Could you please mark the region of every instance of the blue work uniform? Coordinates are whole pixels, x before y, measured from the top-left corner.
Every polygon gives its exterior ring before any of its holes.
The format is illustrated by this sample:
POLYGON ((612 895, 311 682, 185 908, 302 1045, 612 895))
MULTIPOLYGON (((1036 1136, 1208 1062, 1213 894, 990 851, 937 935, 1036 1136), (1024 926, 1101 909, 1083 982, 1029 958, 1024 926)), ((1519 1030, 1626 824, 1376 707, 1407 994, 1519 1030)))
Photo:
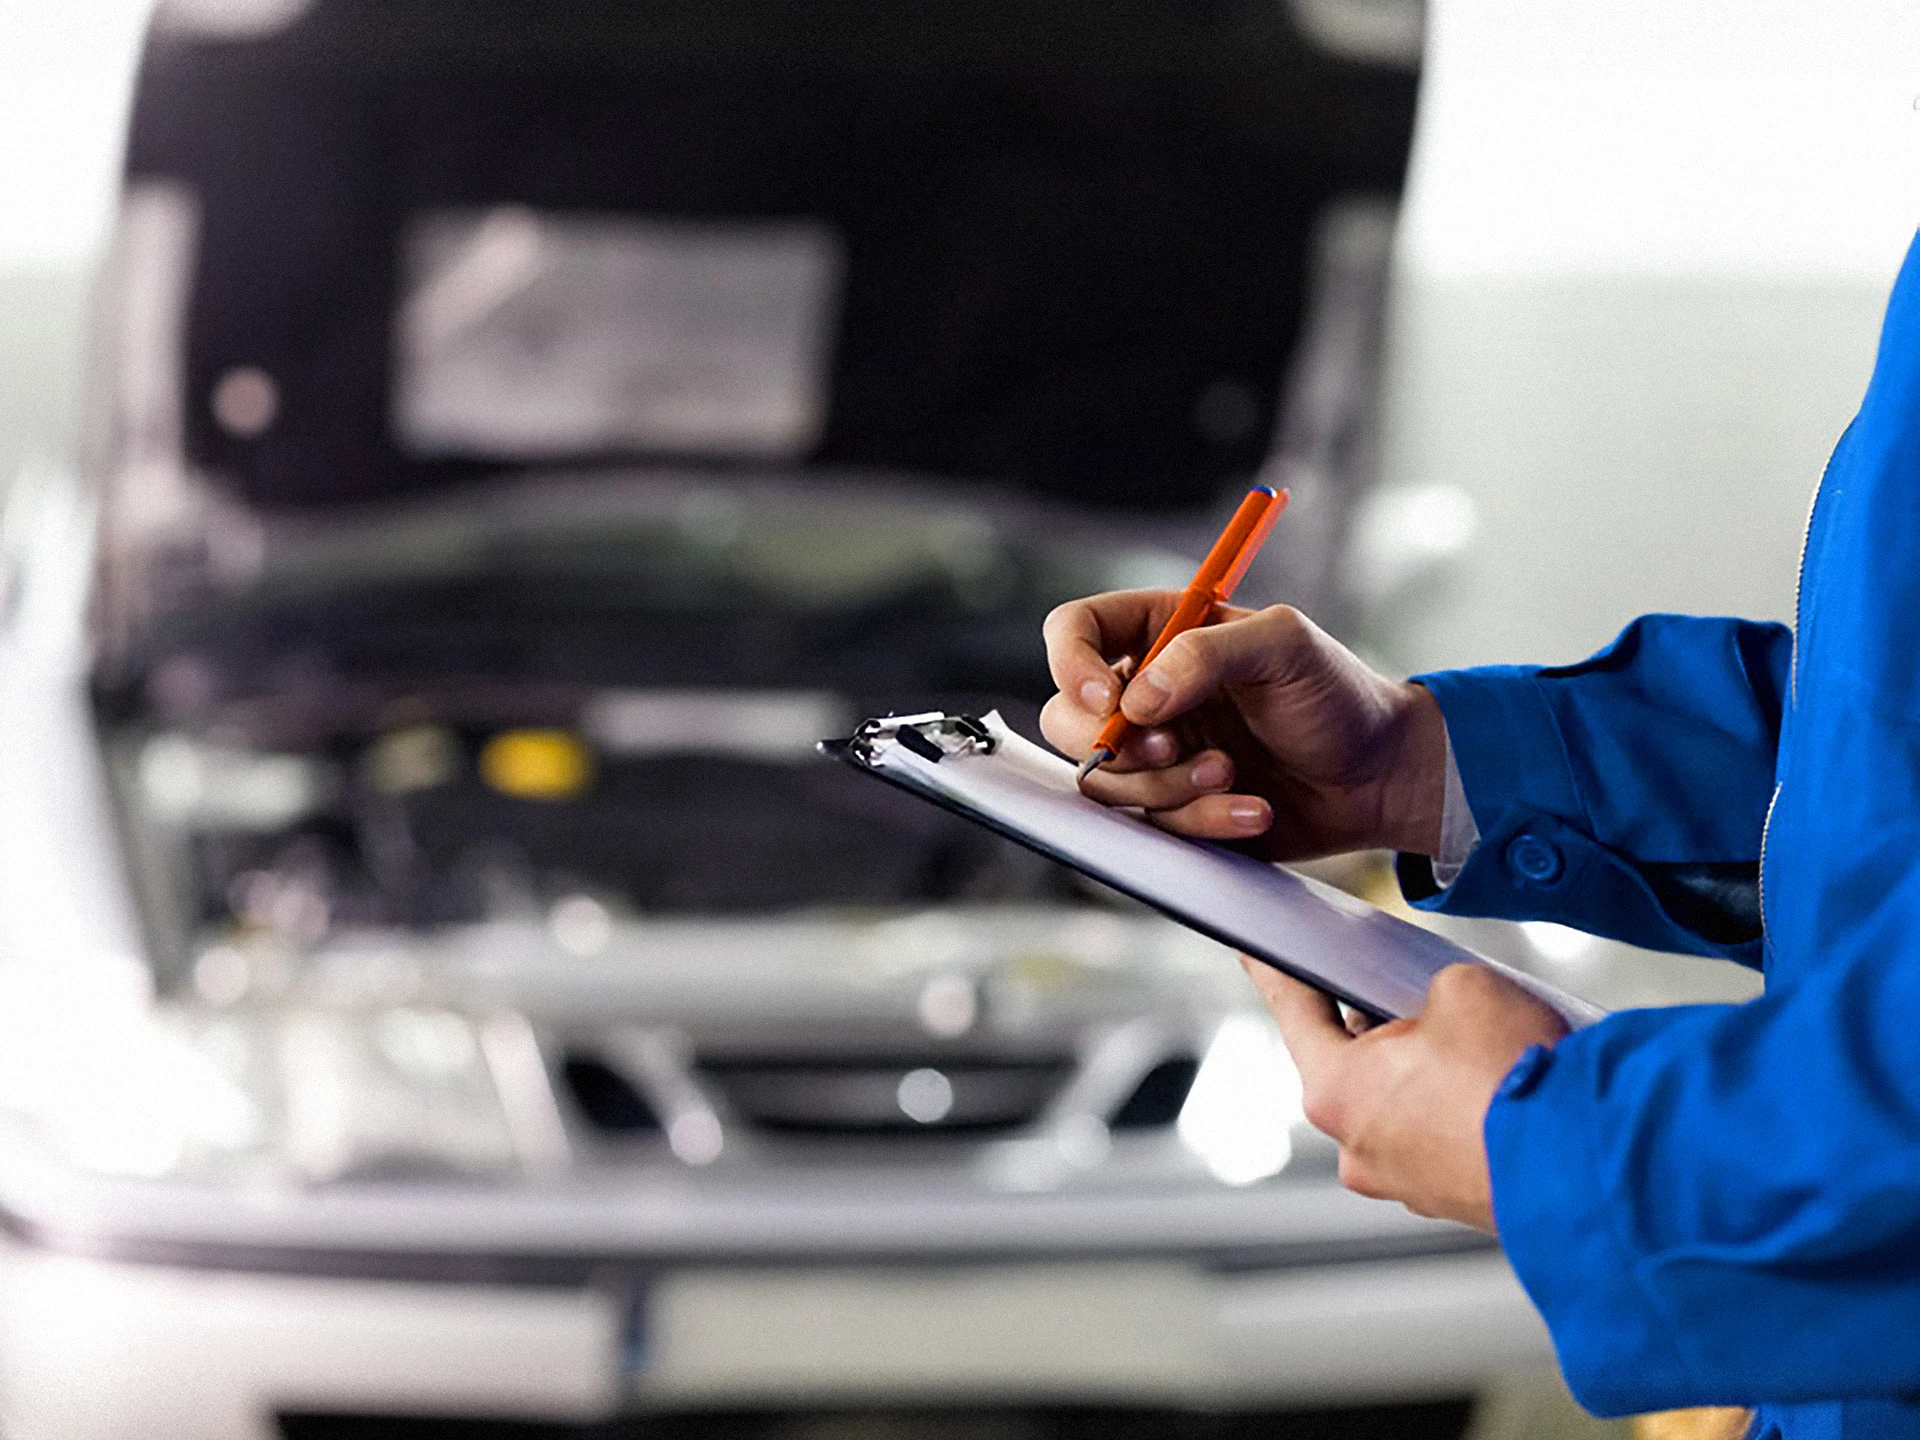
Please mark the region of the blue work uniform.
POLYGON ((1410 899, 1444 913, 1550 920, 1655 949, 1722 957, 1765 970, 1765 995, 1749 1003, 1623 1012, 1515 1064, 1484 1123, 1499 1233, 1518 1275, 1546 1320, 1574 1395, 1602 1416, 1706 1404, 1757 1405, 1755 1437, 1920 1437, 1920 238, 1894 286, 1870 389, 1826 469, 1809 524, 1795 626, 1655 614, 1632 623, 1608 649, 1576 666, 1475 668, 1420 677, 1439 699, 1481 842, 1451 886, 1440 891, 1403 860, 1410 899))

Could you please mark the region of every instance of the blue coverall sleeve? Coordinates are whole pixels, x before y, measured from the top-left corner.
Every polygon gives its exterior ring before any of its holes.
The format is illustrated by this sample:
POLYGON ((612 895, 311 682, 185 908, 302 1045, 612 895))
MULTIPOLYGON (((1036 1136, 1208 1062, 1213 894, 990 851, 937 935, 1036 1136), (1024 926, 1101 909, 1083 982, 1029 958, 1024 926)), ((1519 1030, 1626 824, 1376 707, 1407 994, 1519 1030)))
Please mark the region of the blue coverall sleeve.
POLYGON ((1569 671, 1457 672, 1429 680, 1446 713, 1483 841, 1448 905, 1545 916, 1656 944, 1674 912, 1658 895, 1658 867, 1755 856, 1774 774, 1780 779, 1767 856, 1767 994, 1746 1004, 1623 1012, 1520 1058, 1489 1105, 1484 1129, 1498 1230, 1516 1271, 1547 1321, 1573 1394, 1602 1415, 1711 1403, 1763 1403, 1763 1435, 1920 1435, 1920 1000, 1920 598, 1920 240, 1890 302, 1879 361, 1860 414, 1834 453, 1810 524, 1793 675, 1784 631, 1723 621, 1642 620, 1609 652, 1569 671), (1777 735, 1783 689, 1796 686, 1784 737, 1777 735))
POLYGON ((1423 861, 1402 859, 1401 876, 1411 901, 1444 913, 1515 919, 1546 918, 1645 947, 1760 963, 1757 870, 1792 652, 1792 633, 1781 624, 1655 614, 1635 621, 1607 648, 1584 662, 1564 667, 1498 666, 1419 675, 1443 711, 1481 843, 1449 889, 1437 891, 1423 861))
POLYGON ((1892 1399, 1920 1389, 1920 1203, 1912 1159, 1920 1150, 1920 1095, 1912 1071, 1911 1018, 1920 999, 1909 917, 1920 913, 1920 885, 1910 883, 1888 898, 1861 941, 1881 943, 1749 1003, 1621 1012, 1549 1049, 1531 1049, 1511 1071, 1489 1109, 1484 1127, 1498 1231, 1513 1267, 1548 1324, 1569 1388, 1587 1409, 1604 1417, 1696 1405, 1892 1399))

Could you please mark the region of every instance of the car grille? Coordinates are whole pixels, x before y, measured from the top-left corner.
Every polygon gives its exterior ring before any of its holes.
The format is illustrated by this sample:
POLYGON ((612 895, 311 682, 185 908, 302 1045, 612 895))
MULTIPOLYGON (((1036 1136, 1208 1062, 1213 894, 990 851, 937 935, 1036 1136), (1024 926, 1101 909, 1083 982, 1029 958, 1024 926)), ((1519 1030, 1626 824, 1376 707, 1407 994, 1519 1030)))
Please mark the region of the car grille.
POLYGON ((1068 1059, 1012 1060, 952 1059, 927 1057, 706 1059, 697 1070, 736 1118, 762 1130, 809 1135, 887 1135, 941 1133, 989 1133, 1017 1128, 1033 1121, 1064 1082, 1072 1067, 1068 1059))
MULTIPOLYGON (((947 1053, 874 1056, 705 1055, 685 1070, 679 1061, 672 1068, 719 1107, 719 1118, 749 1130, 818 1138, 953 1135, 986 1136, 1016 1130, 1035 1122, 1073 1076, 1076 1062, 1064 1056, 1001 1057, 947 1053)), ((621 1055, 620 1046, 569 1046, 555 1056, 553 1080, 571 1118, 583 1131, 611 1144, 660 1138, 667 1129, 655 1089, 659 1081, 621 1055)), ((1199 1067, 1191 1055, 1173 1055, 1153 1063, 1101 1116, 1116 1133, 1153 1132, 1175 1124, 1199 1067)))

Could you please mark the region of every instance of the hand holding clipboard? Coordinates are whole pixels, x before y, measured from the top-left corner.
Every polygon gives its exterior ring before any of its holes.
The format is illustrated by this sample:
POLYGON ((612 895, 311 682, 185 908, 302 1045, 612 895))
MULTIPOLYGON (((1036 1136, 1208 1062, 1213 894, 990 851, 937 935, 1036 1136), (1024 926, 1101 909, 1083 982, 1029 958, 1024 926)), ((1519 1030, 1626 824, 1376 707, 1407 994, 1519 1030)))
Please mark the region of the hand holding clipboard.
MULTIPOLYGON (((1432 976, 1455 962, 1493 967, 1547 1003, 1572 1027, 1592 1022, 1599 1010, 1344 894, 1250 855, 1203 842, 1268 831, 1274 812, 1259 800, 1256 824, 1209 829, 1206 794, 1186 796, 1152 752, 1175 744, 1166 731, 1134 734, 1127 708, 1112 705, 1113 674, 1107 665, 1141 636, 1154 596, 1106 596, 1057 610, 1049 622, 1050 661, 1063 691, 1047 709, 1057 729, 1100 725, 1083 746, 1074 733, 1049 734, 1062 749, 1087 755, 1078 770, 1007 729, 996 714, 974 717, 931 714, 871 720, 846 741, 824 742, 822 748, 860 769, 1028 845, 1314 987, 1375 1019, 1407 1018, 1420 1013, 1432 976), (1106 700, 1104 713, 1086 705, 1063 720, 1061 704, 1077 687, 1106 700), (1099 605, 1111 612, 1132 606, 1133 634, 1107 634, 1099 605), (1162 812, 1158 826, 1111 804, 1131 800, 1162 812), (1125 753, 1134 768, 1131 774, 1094 773, 1125 753)), ((1263 487, 1250 492, 1158 630, 1136 674, 1143 674, 1180 638, 1216 617, 1286 504, 1286 492, 1263 487)), ((1392 687, 1327 640, 1351 666, 1352 690, 1364 707, 1372 687, 1392 687)), ((1209 763, 1222 772, 1219 789, 1235 778, 1229 756, 1203 752, 1187 770, 1188 781, 1209 763)), ((1249 725, 1248 737, 1258 749, 1262 738, 1249 725)), ((1285 611, 1278 620, 1307 623, 1285 611)))
POLYGON ((1232 545, 1225 539, 1186 593, 1109 594, 1059 608, 1047 621, 1049 662, 1060 690, 1041 717, 1049 739, 1067 753, 1094 757, 1081 771, 1011 732, 996 716, 922 715, 875 720, 828 749, 851 765, 965 816, 1142 900, 1196 930, 1240 950, 1300 1070, 1305 1114, 1341 1146, 1341 1177, 1358 1190, 1494 1232, 1493 1202, 1481 1128, 1501 1081, 1524 1057, 1603 1017, 1596 1007, 1269 861, 1384 845, 1437 853, 1449 771, 1445 720, 1426 688, 1381 676, 1294 611, 1237 612, 1212 629, 1191 628, 1222 613, 1218 580, 1242 568, 1257 537, 1250 527, 1232 545), (1117 662, 1146 648, 1149 657, 1114 706, 1117 662), (1393 1023, 1352 1035, 1352 1012, 1393 1023))
POLYGON ((1125 811, 1110 808, 1079 793, 1073 766, 1008 729, 997 714, 969 718, 936 713, 871 720, 846 740, 824 743, 823 750, 863 772, 938 804, 1146 903, 1189 927, 1253 956, 1376 1019, 1408 1018, 1420 1012, 1432 977, 1451 963, 1492 967, 1545 1002, 1575 1028, 1599 1018, 1599 1009, 1323 884, 1235 851, 1170 834, 1125 811))

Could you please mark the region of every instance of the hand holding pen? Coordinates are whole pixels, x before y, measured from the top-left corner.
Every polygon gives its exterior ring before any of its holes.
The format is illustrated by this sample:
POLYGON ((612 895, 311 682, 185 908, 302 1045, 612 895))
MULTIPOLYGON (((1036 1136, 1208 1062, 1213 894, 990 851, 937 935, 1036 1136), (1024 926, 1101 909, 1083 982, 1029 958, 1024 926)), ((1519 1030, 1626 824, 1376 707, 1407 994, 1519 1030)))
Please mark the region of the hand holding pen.
MULTIPOLYGON (((1438 707, 1424 687, 1380 675, 1290 606, 1255 612, 1193 597, 1202 582, 1238 581, 1247 530, 1239 531, 1225 567, 1204 565, 1187 591, 1121 591, 1065 604, 1049 615, 1045 630, 1050 668, 1059 690, 1041 714, 1045 738, 1070 757, 1090 757, 1111 748, 1114 757, 1087 768, 1082 789, 1105 803, 1140 808, 1164 828, 1194 837, 1245 842, 1272 860, 1297 859, 1377 846, 1431 853, 1438 843, 1447 735, 1438 707), (1124 685, 1113 666, 1135 655, 1142 661, 1124 685)), ((1260 508, 1277 514, 1278 495, 1260 508)))
MULTIPOLYGON (((1142 668, 1151 665, 1173 640, 1190 630, 1213 622, 1220 608, 1228 602, 1288 502, 1290 493, 1263 486, 1249 491, 1197 571, 1141 663, 1142 668)), ((1122 709, 1115 709, 1078 770, 1078 778, 1083 784, 1093 770, 1115 759, 1131 725, 1122 709)))

